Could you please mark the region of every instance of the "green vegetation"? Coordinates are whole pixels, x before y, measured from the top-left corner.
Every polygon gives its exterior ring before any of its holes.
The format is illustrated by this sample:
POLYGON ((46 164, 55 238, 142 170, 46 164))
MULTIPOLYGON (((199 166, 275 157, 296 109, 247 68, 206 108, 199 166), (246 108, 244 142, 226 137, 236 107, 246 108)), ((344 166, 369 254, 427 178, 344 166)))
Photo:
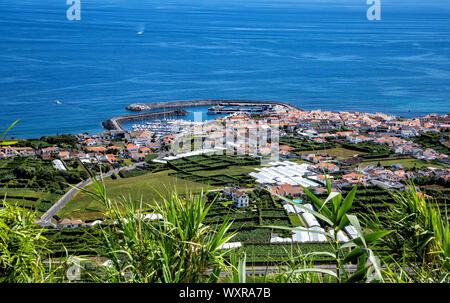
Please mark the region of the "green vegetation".
MULTIPOLYGON (((110 260, 110 266, 99 266, 91 262, 84 262, 83 267, 88 274, 83 275, 83 281, 106 282, 209 282, 246 281, 245 266, 257 262, 280 265, 280 271, 258 279, 254 276, 248 278, 260 282, 429 282, 448 281, 449 265, 450 234, 447 215, 442 213, 422 197, 415 194, 416 190, 412 187, 405 193, 395 193, 391 196, 397 203, 384 220, 378 220, 376 214, 359 215, 361 220, 349 213, 359 191, 353 187, 345 198, 330 191, 325 201, 304 190, 318 211, 305 210, 316 216, 326 226, 335 231, 323 233, 330 239, 330 243, 268 244, 271 229, 290 231, 293 227, 281 226, 267 226, 257 227, 260 212, 232 210, 227 202, 207 201, 204 194, 180 196, 174 192, 154 204, 136 203, 129 199, 109 200, 104 182, 95 180, 91 191, 84 190, 84 194, 97 202, 105 212, 105 223, 94 228, 44 232, 31 226, 33 214, 29 213, 29 224, 4 231, 4 226, 11 226, 10 220, 20 212, 22 217, 29 212, 7 205, 0 211, 0 234, 3 242, 2 252, 8 251, 8 255, 2 254, 0 260, 19 254, 22 258, 20 263, 0 263, 5 265, 13 264, 5 281, 14 282, 26 281, 47 282, 65 281, 64 272, 44 266, 42 260, 51 256, 62 256, 62 269, 68 261, 67 254, 95 256, 110 260), (341 228, 350 224, 358 231, 358 238, 345 243, 339 242, 335 236, 341 228), (237 250, 219 249, 220 245, 232 240, 245 242, 243 247, 237 250), (253 229, 232 226, 239 220, 256 221, 253 229), (161 220, 144 220, 142 214, 149 210, 161 216, 161 220), (336 265, 336 272, 314 266, 318 261, 336 265), (358 270, 351 275, 345 268, 351 264, 356 264, 358 270), (210 223, 208 219, 221 217, 221 222, 210 223), (229 274, 224 278, 219 278, 219 269, 229 274), (211 275, 204 274, 207 268, 213 268, 211 275), (36 237, 36 233, 45 235, 50 241, 45 240, 42 236, 36 237)), ((276 203, 269 203, 270 207, 262 211, 261 218, 280 218, 282 214, 276 203)), ((259 191, 258 195, 265 197, 264 191, 259 191)), ((370 196, 374 190, 365 192, 370 196)), ((294 203, 288 199, 283 199, 289 203, 294 203)))
POLYGON ((286 145, 294 148, 293 152, 295 153, 305 151, 314 151, 334 148, 337 145, 333 142, 317 143, 311 141, 304 137, 300 138, 288 137, 281 137, 279 140, 279 144, 282 145, 286 145))
MULTIPOLYGON (((320 272, 335 278, 337 283, 344 282, 358 282, 383 281, 380 264, 375 256, 374 251, 377 241, 393 231, 380 229, 374 232, 368 233, 363 233, 360 223, 357 217, 348 213, 352 206, 357 189, 356 185, 352 188, 345 198, 339 193, 331 191, 331 186, 328 179, 326 178, 328 196, 323 202, 306 188, 302 187, 308 197, 318 211, 313 211, 298 203, 297 206, 312 214, 323 222, 331 230, 327 232, 318 232, 328 237, 331 251, 316 251, 312 254, 332 259, 336 270, 333 271, 317 268, 302 269, 305 271, 320 272), (338 232, 350 224, 357 231, 358 237, 347 242, 343 243, 338 240, 338 232), (356 263, 358 269, 355 273, 351 274, 345 269, 345 264, 356 263)), ((288 203, 295 204, 290 200, 279 196, 288 203)), ((279 226, 278 228, 285 229, 285 227, 279 226)))
POLYGON ((389 149, 391 148, 386 144, 376 144, 372 142, 361 142, 359 143, 354 144, 352 143, 348 143, 342 144, 343 147, 349 149, 365 153, 360 155, 361 157, 366 159, 381 158, 386 158, 395 153, 389 149))
POLYGON ((377 166, 379 161, 380 162, 382 166, 386 167, 387 166, 391 166, 395 164, 399 164, 403 166, 401 167, 408 168, 412 168, 417 167, 415 168, 434 167, 445 167, 445 164, 442 163, 438 164, 428 162, 423 160, 411 158, 411 159, 386 160, 376 161, 364 161, 364 164, 377 166))
POLYGON ((195 182, 208 184, 216 186, 231 184, 238 186, 244 186, 248 183, 252 183, 253 179, 248 174, 251 170, 250 166, 259 166, 260 162, 259 160, 249 156, 241 156, 241 157, 221 155, 199 155, 173 160, 168 162, 168 166, 178 172, 171 174, 172 176, 188 180, 195 182))
POLYGON ((77 144, 77 140, 75 136, 70 134, 61 134, 63 135, 51 136, 45 136, 40 138, 40 141, 42 141, 46 142, 51 145, 56 145, 63 148, 68 147, 72 148, 76 148, 77 144))
POLYGON ((447 146, 441 143, 441 134, 439 133, 429 132, 427 133, 422 134, 418 137, 413 137, 409 140, 411 140, 420 145, 424 148, 430 148, 441 154, 443 154, 450 155, 450 148, 447 146))
POLYGON ((372 230, 379 231, 389 228, 394 231, 381 240, 380 246, 384 248, 379 254, 385 264, 389 264, 387 275, 391 281, 396 282, 400 280, 411 282, 427 282, 431 281, 438 282, 449 281, 450 267, 450 234, 448 213, 442 213, 439 207, 431 200, 427 201, 424 196, 417 195, 417 189, 413 183, 408 183, 407 190, 403 192, 396 192, 391 195, 395 202, 388 211, 384 219, 380 220, 375 212, 370 216, 366 216, 365 225, 372 230), (415 274, 408 274, 407 268, 415 274))
POLYGON ((26 283, 42 281, 46 279, 46 270, 41 260, 42 257, 46 255, 45 239, 41 236, 42 230, 35 228, 33 221, 34 217, 34 213, 8 204, 6 201, 0 209, 0 282, 15 282, 26 283))
POLYGON ((352 158, 355 154, 362 155, 366 154, 366 152, 358 151, 352 150, 354 149, 349 149, 342 147, 338 146, 340 147, 336 147, 328 149, 317 150, 311 151, 307 151, 299 152, 298 155, 314 153, 324 153, 334 157, 338 160, 349 159, 347 158, 352 158))
POLYGON ((118 175, 122 178, 127 178, 141 176, 150 173, 155 173, 160 171, 167 170, 166 169, 164 164, 154 163, 146 163, 141 169, 141 167, 129 170, 121 170, 118 175))
MULTIPOLYGON (((248 244, 244 245, 243 250, 246 254, 250 262, 258 262, 280 264, 289 260, 293 256, 303 256, 310 253, 325 251, 331 253, 333 248, 327 243, 296 243, 292 244, 257 244, 259 245, 248 244)), ((324 254, 316 257, 314 260, 318 262, 330 261, 334 259, 324 254)))
MULTIPOLYGON (((115 180, 108 178, 104 181, 108 195, 112 199, 129 198, 137 204, 142 200, 148 203, 152 203, 156 199, 160 199, 159 191, 168 191, 174 187, 180 195, 186 194, 187 192, 200 193, 202 189, 206 191, 207 185, 176 178, 170 175, 173 171, 169 170, 155 173, 147 173, 140 176, 125 178, 118 178, 115 180)), ((79 191, 58 213, 59 217, 81 218, 82 219, 92 220, 103 217, 103 211, 100 205, 90 197, 80 192, 79 191)), ((210 186, 209 189, 215 189, 210 186)))
MULTIPOLYGON (((416 185, 408 182, 405 192, 388 192, 375 185, 363 188, 343 187, 342 193, 332 192, 330 182, 326 180, 327 194, 314 196, 307 188, 303 188, 309 200, 315 207, 317 212, 283 197, 278 197, 314 215, 325 229, 322 233, 329 243, 269 244, 270 234, 275 231, 282 236, 289 236, 294 227, 301 230, 301 220, 287 213, 266 189, 247 191, 252 203, 247 211, 232 208, 229 200, 216 192, 204 193, 206 185, 174 178, 171 171, 161 171, 128 178, 92 179, 92 185, 86 188, 66 205, 65 211, 74 212, 81 206, 84 211, 99 214, 106 221, 96 226, 60 231, 40 229, 33 223, 36 213, 27 207, 49 199, 54 199, 57 193, 26 187, 2 189, 16 205, 3 201, 0 210, 0 282, 65 282, 67 265, 72 257, 92 257, 107 260, 109 265, 102 266, 90 261, 83 263, 83 282, 148 282, 152 283, 247 282, 246 266, 259 262, 279 264, 279 272, 258 278, 253 275, 249 278, 255 282, 422 282, 450 282, 450 235, 448 210, 449 181, 435 177, 416 178, 416 185), (341 243, 336 234, 349 224, 357 231, 357 238, 341 243), (221 246, 232 240, 244 242, 240 249, 226 249, 221 246), (322 261, 334 266, 334 271, 315 266, 322 261), (159 219, 150 220, 143 217, 146 211, 158 215, 159 219), (349 272, 348 266, 357 267, 354 273, 349 272), (220 278, 220 271, 225 271, 226 277, 220 278), (58 262, 52 262, 54 257, 58 257, 58 262)), ((202 171, 215 171, 227 162, 228 167, 250 166, 248 159, 243 159, 211 163, 207 156, 175 162, 174 167, 182 166, 176 173, 192 174, 192 163, 202 162, 202 171)), ((31 173, 24 166, 23 176, 31 173)), ((36 172, 41 167, 33 167, 36 172)))
POLYGON ((30 157, 14 157, 4 160, 0 160, 0 187, 13 188, 28 188, 41 190, 45 190, 53 192, 60 193, 68 187, 67 183, 72 184, 76 184, 88 177, 88 174, 84 171, 75 170, 67 171, 59 171, 54 168, 52 162, 49 160, 35 160, 30 157))
POLYGON ((215 229, 209 226, 205 226, 203 222, 212 204, 206 207, 206 196, 202 193, 195 195, 189 194, 182 198, 174 192, 166 197, 161 196, 161 200, 152 204, 145 204, 152 212, 161 216, 161 220, 150 221, 143 219, 144 203, 137 205, 132 201, 126 199, 121 202, 111 201, 106 195, 106 190, 103 182, 93 180, 94 191, 82 190, 85 194, 96 200, 106 211, 108 220, 116 223, 101 227, 102 235, 99 239, 101 247, 97 253, 111 261, 111 265, 106 267, 97 275, 93 275, 93 280, 97 282, 135 282, 154 283, 158 282, 177 283, 214 282, 218 280, 220 271, 228 269, 224 257, 226 250, 221 250, 220 246, 228 242, 234 235, 225 236, 230 226, 229 219, 225 217, 219 227, 215 229), (213 266, 212 276, 205 275, 205 270, 213 266))

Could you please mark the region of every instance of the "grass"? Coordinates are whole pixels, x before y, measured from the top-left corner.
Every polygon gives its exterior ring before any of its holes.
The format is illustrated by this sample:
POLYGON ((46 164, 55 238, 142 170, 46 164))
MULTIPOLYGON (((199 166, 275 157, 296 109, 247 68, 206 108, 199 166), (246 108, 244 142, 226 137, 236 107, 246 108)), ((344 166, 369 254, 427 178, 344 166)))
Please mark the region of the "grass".
POLYGON ((366 153, 348 149, 341 147, 335 147, 335 148, 319 150, 311 151, 304 151, 298 152, 299 155, 308 154, 326 153, 328 155, 336 157, 337 160, 341 160, 351 158, 356 154, 361 155, 366 154, 366 153))
POLYGON ((300 220, 299 216, 296 214, 289 214, 288 216, 290 220, 292 225, 295 226, 303 226, 302 222, 300 220))
MULTIPOLYGON (((123 179, 119 178, 115 180, 108 178, 105 179, 105 184, 108 195, 111 199, 118 199, 131 197, 132 201, 138 202, 143 198, 145 202, 151 203, 156 199, 160 199, 158 192, 168 192, 175 187, 180 195, 182 195, 188 192, 197 193, 204 189, 217 189, 214 187, 186 180, 179 179, 168 175, 173 170, 167 170, 161 172, 123 179)), ((74 219, 92 220, 103 217, 101 208, 99 204, 91 198, 80 192, 79 192, 56 214, 60 217, 64 216, 74 219)))
MULTIPOLYGON (((427 162, 423 160, 417 159, 400 159, 398 160, 390 160, 380 161, 382 166, 390 166, 394 164, 399 164, 403 166, 405 168, 413 168, 415 165, 417 168, 428 167, 441 167, 445 168, 445 164, 439 165, 427 162)), ((372 161, 364 162, 364 164, 377 166, 377 165, 379 161, 375 160, 376 161, 372 161)))
POLYGON ((254 169, 258 167, 259 166, 231 166, 225 169, 211 170, 197 171, 193 172, 197 175, 208 177, 210 176, 223 175, 235 176, 244 174, 248 174, 254 171, 254 169))

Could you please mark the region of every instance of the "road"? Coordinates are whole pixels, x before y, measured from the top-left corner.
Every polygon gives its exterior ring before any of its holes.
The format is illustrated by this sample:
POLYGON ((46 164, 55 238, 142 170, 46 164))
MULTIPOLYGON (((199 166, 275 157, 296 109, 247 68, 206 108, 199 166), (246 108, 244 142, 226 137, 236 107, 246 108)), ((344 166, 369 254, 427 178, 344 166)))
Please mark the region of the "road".
MULTIPOLYGON (((42 215, 40 219, 35 223, 42 226, 53 226, 55 227, 51 220, 56 214, 79 190, 79 188, 82 188, 92 183, 90 179, 81 182, 75 185, 77 188, 73 187, 60 198, 47 212, 42 215)), ((117 173, 122 170, 128 170, 133 169, 140 165, 142 165, 146 162, 138 162, 131 165, 119 168, 120 169, 114 169, 105 174, 103 174, 103 178, 108 177, 115 173, 117 173)), ((97 175, 96 178, 100 178, 100 175, 97 175)))

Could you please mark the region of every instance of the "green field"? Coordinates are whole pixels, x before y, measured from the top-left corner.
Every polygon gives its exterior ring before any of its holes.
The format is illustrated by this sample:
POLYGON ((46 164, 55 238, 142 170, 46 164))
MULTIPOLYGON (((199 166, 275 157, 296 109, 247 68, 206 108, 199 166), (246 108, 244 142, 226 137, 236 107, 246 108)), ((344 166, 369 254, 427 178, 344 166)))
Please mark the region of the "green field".
POLYGON ((254 171, 254 169, 260 167, 258 166, 231 166, 229 167, 224 169, 212 170, 196 171, 195 174, 198 175, 207 177, 211 176, 222 175, 226 175, 235 176, 244 174, 248 174, 254 171))
MULTIPOLYGON (((400 159, 398 160, 390 160, 380 161, 381 165, 384 166, 390 166, 394 164, 399 164, 403 166, 405 168, 413 168, 415 165, 417 168, 430 167, 440 167, 444 168, 446 167, 444 163, 440 164, 435 164, 427 162, 423 160, 417 159, 400 159)), ((374 161, 363 162, 364 164, 377 166, 377 165, 379 161, 376 160, 374 161)))
MULTIPOLYGON (((181 194, 189 192, 198 193, 203 188, 206 192, 206 189, 214 189, 218 187, 208 186, 207 185, 180 179, 168 175, 173 170, 167 170, 161 172, 145 174, 140 176, 114 180, 110 178, 105 179, 105 183, 108 196, 112 199, 121 199, 125 196, 126 198, 130 197, 132 200, 137 202, 142 201, 147 203, 151 203, 156 199, 160 198, 158 192, 166 192, 175 189, 181 194)), ((100 205, 84 194, 79 192, 56 214, 60 217, 67 217, 75 219, 92 220, 101 217, 100 205)))
POLYGON ((323 153, 336 157, 337 160, 341 160, 351 158, 356 154, 361 155, 366 154, 366 153, 345 148, 341 147, 335 147, 335 148, 319 150, 311 151, 303 151, 296 153, 300 155, 307 154, 312 154, 323 153))
POLYGON ((10 204, 17 205, 32 209, 37 211, 37 215, 41 215, 51 207, 61 196, 57 194, 54 194, 49 192, 29 189, 21 188, 0 188, 0 201, 5 201, 10 204))

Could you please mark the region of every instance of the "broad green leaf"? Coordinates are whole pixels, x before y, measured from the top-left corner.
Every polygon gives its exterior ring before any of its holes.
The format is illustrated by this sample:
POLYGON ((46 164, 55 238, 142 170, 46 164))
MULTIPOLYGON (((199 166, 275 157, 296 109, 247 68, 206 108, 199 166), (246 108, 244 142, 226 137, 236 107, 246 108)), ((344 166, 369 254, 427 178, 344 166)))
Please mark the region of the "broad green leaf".
POLYGON ((357 190, 357 186, 354 186, 350 192, 348 193, 341 206, 339 209, 337 218, 338 222, 347 212, 351 207, 353 203, 354 198, 357 190))
POLYGON ((310 191, 305 187, 302 186, 302 187, 304 191, 311 200, 313 204, 319 211, 320 208, 321 213, 322 213, 328 218, 331 220, 333 216, 332 215, 331 211, 326 207, 322 201, 318 198, 310 191))
POLYGON ((331 192, 331 184, 324 170, 323 168, 323 171, 326 182, 327 190, 330 195, 331 192))
MULTIPOLYGON (((352 226, 354 227, 361 241, 365 248, 367 248, 367 246, 365 240, 364 235, 361 228, 359 221, 355 215, 347 215, 347 217, 352 226)), ((353 240, 356 241, 357 239, 353 240)))
POLYGON ((369 255, 369 260, 371 261, 375 274, 373 278, 371 280, 375 279, 379 280, 383 282, 384 281, 381 273, 381 269, 380 265, 379 260, 375 255, 372 250, 368 249, 369 255))
POLYGON ((344 282, 348 283, 354 283, 363 281, 366 275, 369 268, 370 267, 365 267, 357 271, 344 282))
POLYGON ((393 232, 393 230, 389 230, 391 231, 378 231, 366 234, 364 237, 365 237, 365 241, 370 244, 374 243, 377 240, 393 232))
POLYGON ((323 251, 317 251, 315 252, 311 252, 304 255, 303 255, 304 257, 315 256, 329 256, 333 258, 334 259, 336 259, 336 255, 334 253, 323 251))
POLYGON ((242 257, 239 261, 238 267, 239 281, 241 283, 245 283, 246 281, 246 255, 244 254, 243 259, 242 257))
POLYGON ((347 216, 344 215, 340 220, 339 223, 337 230, 338 231, 349 225, 350 223, 347 217, 347 216))
POLYGON ((304 210, 312 214, 316 217, 321 219, 327 223, 331 226, 333 226, 333 224, 331 220, 327 217, 326 216, 319 213, 304 206, 300 204, 294 202, 284 197, 277 194, 278 197, 283 200, 304 210))
POLYGON ((357 258, 366 252, 365 251, 365 250, 359 247, 356 247, 346 256, 342 262, 344 264, 345 264, 357 258))
POLYGON ((330 201, 332 201, 333 211, 334 215, 337 211, 337 209, 341 200, 339 197, 341 198, 341 194, 337 192, 330 192, 327 198, 324 202, 323 204, 324 206, 330 201))

